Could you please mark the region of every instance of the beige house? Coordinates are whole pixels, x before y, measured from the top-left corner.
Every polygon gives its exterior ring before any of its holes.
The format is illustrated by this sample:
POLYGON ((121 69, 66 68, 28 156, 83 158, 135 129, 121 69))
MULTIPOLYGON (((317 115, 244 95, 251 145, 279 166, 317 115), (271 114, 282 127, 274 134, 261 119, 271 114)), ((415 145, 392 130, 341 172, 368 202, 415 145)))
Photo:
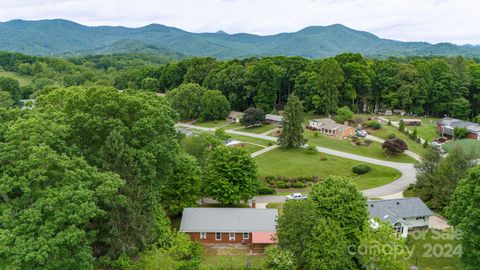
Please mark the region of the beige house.
POLYGON ((242 118, 243 118, 244 114, 243 112, 233 111, 231 111, 228 115, 227 117, 230 122, 239 123, 242 118))
POLYGON ((348 137, 353 136, 355 132, 354 128, 344 124, 338 124, 333 120, 329 118, 324 118, 320 119, 316 119, 310 120, 307 129, 317 131, 323 134, 336 137, 344 138, 348 137))

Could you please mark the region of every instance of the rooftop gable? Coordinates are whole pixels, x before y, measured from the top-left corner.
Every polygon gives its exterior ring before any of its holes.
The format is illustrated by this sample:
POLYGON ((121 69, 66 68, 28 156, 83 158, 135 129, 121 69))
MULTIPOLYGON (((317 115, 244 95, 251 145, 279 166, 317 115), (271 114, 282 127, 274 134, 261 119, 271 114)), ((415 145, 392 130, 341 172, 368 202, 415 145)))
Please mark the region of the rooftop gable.
POLYGON ((180 227, 180 231, 185 232, 276 232, 276 225, 278 214, 277 209, 235 208, 184 208, 180 227))

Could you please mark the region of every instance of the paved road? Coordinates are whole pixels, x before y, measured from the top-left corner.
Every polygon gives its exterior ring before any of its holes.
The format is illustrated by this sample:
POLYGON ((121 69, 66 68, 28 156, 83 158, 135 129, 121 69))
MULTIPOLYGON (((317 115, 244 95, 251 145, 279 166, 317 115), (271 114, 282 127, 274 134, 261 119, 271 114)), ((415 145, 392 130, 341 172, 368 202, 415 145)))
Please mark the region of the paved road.
MULTIPOLYGON (((416 181, 416 172, 413 164, 407 163, 400 163, 381 160, 366 157, 358 155, 352 154, 317 146, 317 150, 320 152, 345 158, 359 161, 393 168, 399 170, 402 174, 400 178, 390 183, 380 187, 364 190, 361 192, 369 198, 380 198, 399 194, 408 187, 408 186, 416 181)), ((277 141, 276 137, 232 130, 226 130, 227 133, 240 135, 272 141, 277 141)), ((283 202, 286 196, 260 196, 255 198, 257 201, 262 203, 267 202, 283 202)), ((195 126, 187 124, 180 123, 176 125, 196 129, 211 131, 216 129, 195 126)))

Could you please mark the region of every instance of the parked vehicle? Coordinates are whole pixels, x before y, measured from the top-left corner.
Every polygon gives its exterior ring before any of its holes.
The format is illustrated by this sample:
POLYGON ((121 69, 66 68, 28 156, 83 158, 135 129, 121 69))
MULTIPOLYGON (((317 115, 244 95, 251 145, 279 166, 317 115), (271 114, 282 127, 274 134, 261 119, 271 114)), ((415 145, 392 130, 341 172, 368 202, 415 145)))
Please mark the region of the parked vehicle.
POLYGON ((307 196, 305 195, 300 194, 302 193, 294 193, 290 195, 287 195, 286 198, 287 202, 289 200, 296 200, 307 199, 307 196))
POLYGON ((355 135, 357 137, 361 137, 363 138, 367 136, 367 132, 363 130, 356 130, 355 135))

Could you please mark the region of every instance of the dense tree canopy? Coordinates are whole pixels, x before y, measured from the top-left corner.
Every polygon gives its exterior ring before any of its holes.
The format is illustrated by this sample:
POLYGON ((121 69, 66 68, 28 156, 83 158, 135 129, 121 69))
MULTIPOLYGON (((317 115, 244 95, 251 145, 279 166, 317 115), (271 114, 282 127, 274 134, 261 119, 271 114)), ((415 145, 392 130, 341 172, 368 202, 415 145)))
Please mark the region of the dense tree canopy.
POLYGON ((242 201, 246 202, 257 194, 257 190, 259 186, 256 163, 245 150, 239 148, 225 147, 217 147, 213 152, 210 158, 205 178, 205 194, 223 204, 234 204, 242 201))

